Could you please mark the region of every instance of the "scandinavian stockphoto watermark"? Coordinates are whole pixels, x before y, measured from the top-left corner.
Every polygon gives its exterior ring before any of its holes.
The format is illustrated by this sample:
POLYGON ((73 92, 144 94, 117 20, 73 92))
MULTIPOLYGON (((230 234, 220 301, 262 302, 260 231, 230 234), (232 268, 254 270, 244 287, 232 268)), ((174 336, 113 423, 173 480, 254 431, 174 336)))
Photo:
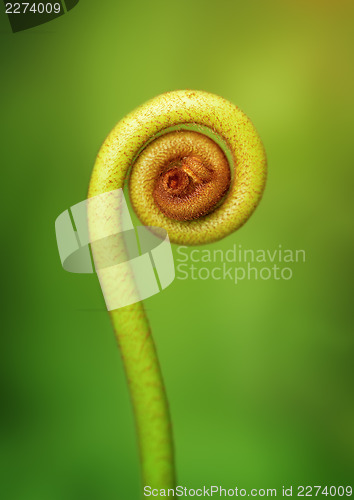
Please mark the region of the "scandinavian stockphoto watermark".
POLYGON ((143 493, 145 497, 214 497, 214 495, 218 497, 288 497, 296 496, 299 497, 321 497, 325 496, 336 497, 351 497, 353 492, 352 486, 348 485, 344 486, 324 485, 300 485, 296 486, 290 485, 283 485, 277 488, 271 488, 267 487, 261 488, 241 488, 237 486, 232 488, 227 488, 220 485, 207 486, 203 486, 195 488, 191 488, 180 485, 173 489, 157 489, 150 486, 145 486, 143 493))
POLYGON ((287 281, 292 279, 295 266, 306 262, 306 254, 304 249, 289 249, 280 244, 272 249, 252 249, 236 244, 227 249, 203 249, 184 246, 177 247, 176 266, 167 231, 156 227, 134 226, 123 190, 117 189, 80 202, 71 207, 58 216, 55 222, 56 235, 60 259, 63 267, 66 271, 74 273, 96 273, 103 293, 107 309, 112 310, 130 305, 157 294, 171 284, 175 278, 179 280, 198 280, 231 281, 236 285, 245 280, 266 280, 287 281))
POLYGON ((213 497, 214 495, 220 497, 256 496, 277 497, 277 490, 274 488, 264 488, 247 490, 243 488, 236 487, 230 488, 225 488, 219 485, 217 486, 204 486, 197 488, 191 488, 179 485, 174 489, 155 489, 150 486, 144 486, 144 496, 149 497, 175 497, 213 497))
POLYGON ((236 285, 245 280, 259 280, 263 281, 272 280, 281 281, 279 280, 287 281, 293 278, 295 266, 306 262, 306 253, 304 249, 293 249, 285 248, 282 244, 278 244, 275 248, 267 249, 256 249, 246 248, 239 244, 235 244, 226 250, 220 249, 190 249, 184 245, 177 248, 176 269, 176 279, 181 280, 212 280, 217 281, 224 280, 230 280, 236 285))

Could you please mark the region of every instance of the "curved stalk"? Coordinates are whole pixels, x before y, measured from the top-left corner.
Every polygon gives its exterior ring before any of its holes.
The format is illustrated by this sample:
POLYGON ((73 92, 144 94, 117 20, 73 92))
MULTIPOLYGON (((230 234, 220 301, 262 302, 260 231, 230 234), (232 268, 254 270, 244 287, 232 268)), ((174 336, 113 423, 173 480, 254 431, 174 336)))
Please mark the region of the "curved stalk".
MULTIPOLYGON (((243 225, 252 213, 260 200, 266 180, 266 158, 262 143, 253 125, 240 109, 218 96, 201 91, 175 91, 158 96, 135 110, 117 124, 102 145, 93 170, 89 190, 89 198, 124 186, 131 168, 129 187, 133 206, 144 225, 166 228, 171 242, 186 245, 205 244, 223 238, 243 225), (226 144, 233 159, 234 173, 222 150, 216 143, 199 132, 168 132, 159 138, 160 134, 174 126, 182 129, 188 125, 206 127, 226 144)), ((143 305, 139 303, 109 312, 121 352, 129 386, 136 423, 141 462, 143 486, 147 485, 159 489, 173 488, 175 484, 174 456, 171 423, 165 391, 156 351, 143 305)))

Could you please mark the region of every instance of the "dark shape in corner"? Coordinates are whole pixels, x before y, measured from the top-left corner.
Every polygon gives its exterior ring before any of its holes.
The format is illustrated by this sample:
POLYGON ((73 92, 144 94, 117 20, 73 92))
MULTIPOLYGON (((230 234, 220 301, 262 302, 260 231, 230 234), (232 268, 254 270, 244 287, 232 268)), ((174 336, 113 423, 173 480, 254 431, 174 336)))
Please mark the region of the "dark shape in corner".
MULTIPOLYGON (((30 2, 26 9, 26 12, 23 12, 24 4, 11 3, 10 12, 7 13, 13 33, 14 33, 32 28, 48 22, 61 16, 76 6, 79 2, 79 0, 45 0, 41 1, 30 2), (20 4, 20 10, 15 6, 20 4), (17 12, 13 11, 17 8, 17 12), (44 8, 43 12, 40 11, 44 8)), ((9 6, 9 2, 7 0, 3 0, 5 7, 5 12, 9 6)))

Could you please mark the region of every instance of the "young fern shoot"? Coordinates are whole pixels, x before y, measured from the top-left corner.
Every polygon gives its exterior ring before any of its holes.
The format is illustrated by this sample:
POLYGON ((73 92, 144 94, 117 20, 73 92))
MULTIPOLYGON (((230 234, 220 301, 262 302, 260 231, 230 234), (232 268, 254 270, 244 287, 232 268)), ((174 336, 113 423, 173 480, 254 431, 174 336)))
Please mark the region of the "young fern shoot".
MULTIPOLYGON (((220 240, 239 228, 248 220, 261 198, 266 180, 266 156, 262 142, 252 123, 240 109, 228 101, 216 95, 201 91, 182 90, 165 93, 147 102, 128 115, 115 126, 102 145, 93 170, 89 188, 89 198, 126 186, 129 179, 129 190, 133 208, 144 225, 164 228, 168 233, 171 242, 183 245, 200 245, 220 240), (227 148, 232 165, 219 143, 227 148)), ((159 489, 175 488, 175 470, 171 422, 164 384, 156 351, 143 303, 136 303, 110 312, 111 321, 119 344, 129 387, 136 423, 143 484, 159 489)), ((89 226, 95 225, 89 214, 89 226)))

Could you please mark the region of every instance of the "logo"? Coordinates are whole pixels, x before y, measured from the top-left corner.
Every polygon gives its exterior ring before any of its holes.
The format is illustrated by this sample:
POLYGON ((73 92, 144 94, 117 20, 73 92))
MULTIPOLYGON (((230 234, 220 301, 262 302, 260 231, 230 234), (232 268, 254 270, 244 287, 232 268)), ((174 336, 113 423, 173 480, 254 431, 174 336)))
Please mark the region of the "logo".
POLYGON ((75 205, 58 216, 55 222, 56 235, 60 259, 63 267, 66 271, 74 273, 97 273, 106 304, 108 310, 118 309, 157 294, 171 284, 175 277, 173 255, 167 232, 163 229, 143 226, 134 227, 122 188, 86 200, 75 205))
POLYGON ((42 24, 48 22, 61 16, 69 11, 78 4, 79 0, 67 0, 51 1, 43 0, 43 2, 34 1, 24 2, 8 2, 4 0, 5 12, 8 16, 11 26, 13 32, 19 32, 42 24))

